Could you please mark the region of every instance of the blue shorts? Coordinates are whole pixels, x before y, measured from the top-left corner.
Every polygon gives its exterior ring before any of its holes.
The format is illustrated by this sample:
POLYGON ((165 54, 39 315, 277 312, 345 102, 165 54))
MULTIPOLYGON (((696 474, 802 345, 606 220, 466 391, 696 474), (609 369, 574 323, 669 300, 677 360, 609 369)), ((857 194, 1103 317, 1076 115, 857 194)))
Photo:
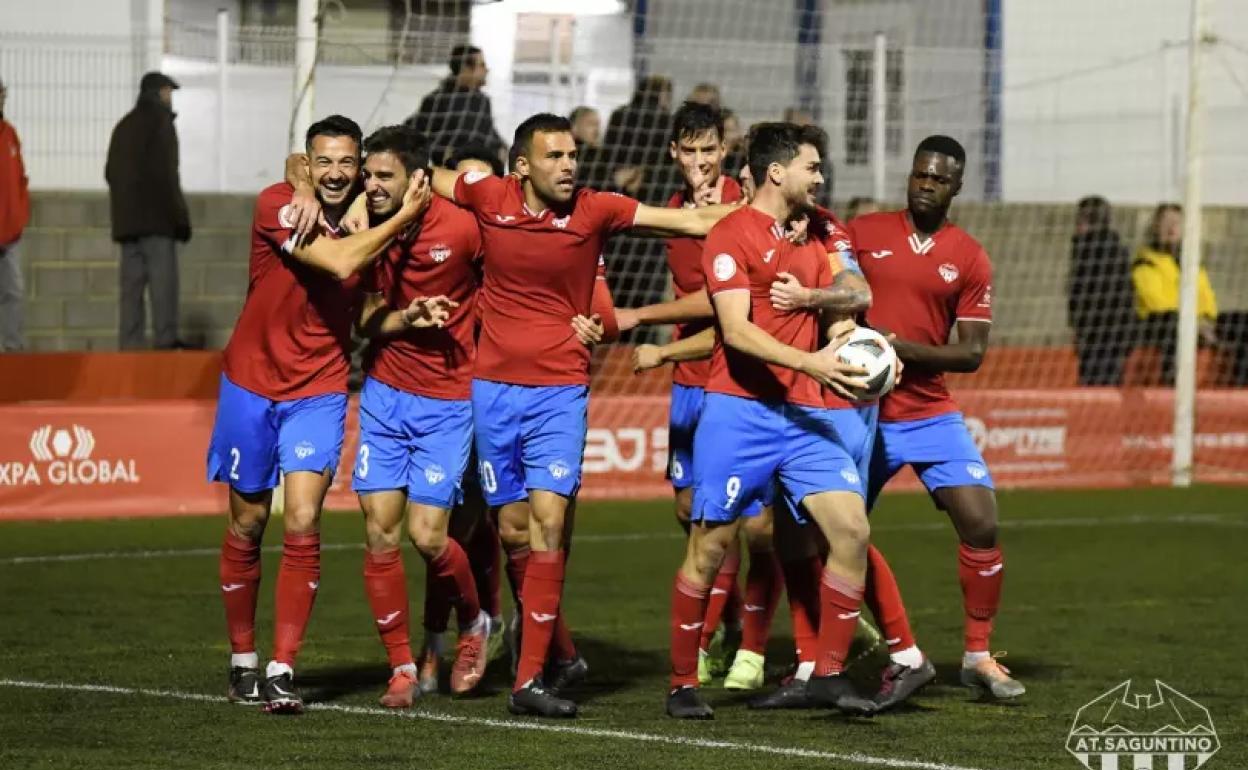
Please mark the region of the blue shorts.
POLYGON ((579 490, 587 426, 588 387, 578 385, 552 386, 529 386, 478 380, 472 383, 472 404, 480 480, 487 503, 493 507, 527 499, 529 490, 540 489, 571 497, 579 490))
MULTIPOLYGON (((868 482, 870 465, 878 427, 879 407, 878 401, 867 405, 828 410, 828 418, 834 426, 842 447, 846 450, 855 464, 865 490, 868 482)), ((807 520, 800 509, 788 503, 786 498, 786 507, 799 524, 806 524, 807 520)))
POLYGON ((275 401, 242 388, 230 381, 222 374, 217 410, 207 458, 207 480, 224 482, 240 492, 253 493, 275 488, 279 482, 279 474, 303 471, 321 473, 328 469, 331 475, 336 471, 342 449, 347 401, 346 394, 333 393, 285 401, 275 401))
POLYGON ((838 431, 836 410, 761 402, 750 399, 714 393, 707 395, 694 442, 695 489, 692 513, 692 521, 732 522, 752 504, 766 499, 773 482, 778 481, 783 497, 795 511, 807 495, 831 491, 846 491, 864 495, 861 476, 838 431))
POLYGON ((868 508, 872 506, 886 483, 905 465, 911 465, 928 491, 944 487, 979 486, 994 488, 992 477, 959 412, 955 412, 917 420, 879 423, 868 480, 868 508))
POLYGON ((673 384, 671 389, 668 444, 669 450, 668 476, 673 487, 678 490, 693 486, 693 454, 694 436, 703 407, 705 396, 704 388, 673 384))
POLYGON ((472 410, 470 401, 440 399, 411 394, 369 377, 365 379, 359 402, 360 442, 353 475, 353 489, 360 495, 381 491, 405 489, 410 501, 450 510, 462 500, 461 480, 468 460, 472 438, 472 410))

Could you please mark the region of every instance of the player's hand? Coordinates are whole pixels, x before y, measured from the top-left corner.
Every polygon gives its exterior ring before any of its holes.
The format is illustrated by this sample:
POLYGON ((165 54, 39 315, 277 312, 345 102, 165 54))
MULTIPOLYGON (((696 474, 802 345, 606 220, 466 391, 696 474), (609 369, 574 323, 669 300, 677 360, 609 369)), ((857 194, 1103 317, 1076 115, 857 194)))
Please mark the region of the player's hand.
POLYGON ((785 312, 806 308, 810 305, 812 292, 801 285, 800 281, 791 273, 779 272, 776 279, 770 287, 770 300, 774 308, 785 312))
POLYGON ((860 401, 860 396, 867 388, 865 377, 868 373, 864 368, 847 364, 839 360, 835 353, 835 348, 840 346, 833 343, 817 351, 807 355, 801 370, 848 401, 860 401))
POLYGON ((615 308, 615 316, 618 329, 621 334, 636 328, 639 324, 639 316, 635 309, 629 308, 615 308))
POLYGON ((612 181, 615 188, 635 197, 640 191, 644 181, 644 170, 639 166, 624 166, 613 170, 612 181))
POLYGON ((846 316, 832 322, 827 331, 827 337, 832 349, 835 350, 848 341, 849 336, 858 328, 857 324, 852 316, 846 316))
POLYGON ((292 228, 298 240, 302 241, 310 235, 321 219, 322 207, 313 187, 306 184, 301 184, 296 186, 288 209, 292 228))
POLYGON ((573 318, 571 324, 578 339, 585 346, 592 347, 602 342, 605 332, 605 327, 599 314, 594 314, 589 317, 578 315, 573 318))
POLYGON ((341 219, 339 224, 349 233, 358 233, 367 230, 370 224, 368 215, 367 200, 364 193, 360 193, 351 203, 347 211, 341 219))
POLYGON ((722 196, 724 185, 724 177, 719 177, 714 184, 709 184, 705 176, 696 170, 689 180, 693 188, 692 204, 696 207, 716 205, 722 202, 722 196))
POLYGON ((787 239, 792 243, 796 245, 801 245, 805 244, 808 238, 810 219, 808 215, 804 215, 799 218, 793 220, 788 223, 787 239))
POLYGON ((449 319, 451 310, 459 306, 459 303, 443 295, 433 297, 416 297, 402 313, 402 319, 405 325, 411 328, 428 328, 432 327, 443 328, 449 319))
POLYGON ((643 344, 635 347, 633 354, 633 364, 634 372, 637 373, 659 367, 665 363, 662 352, 662 348, 658 346, 650 344, 643 344))
POLYGON ((398 214, 406 222, 410 222, 422 214, 430 204, 433 194, 430 180, 423 169, 418 169, 411 177, 403 198, 402 205, 398 214))

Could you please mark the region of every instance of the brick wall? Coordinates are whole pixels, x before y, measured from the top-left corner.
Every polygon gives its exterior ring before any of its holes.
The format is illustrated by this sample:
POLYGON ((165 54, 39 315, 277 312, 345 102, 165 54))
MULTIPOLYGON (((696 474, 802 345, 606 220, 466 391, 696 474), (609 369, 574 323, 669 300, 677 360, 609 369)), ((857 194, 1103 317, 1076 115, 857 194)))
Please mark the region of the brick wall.
MULTIPOLYGON (((27 334, 29 347, 36 350, 116 349, 119 247, 110 241, 107 196, 102 193, 34 192, 32 222, 24 235, 22 251, 27 287, 27 334)), ((1066 324, 1065 289, 1073 208, 1068 205, 966 204, 956 210, 957 219, 986 246, 995 263, 996 322, 993 339, 1004 344, 1064 344, 1070 339, 1066 324)), ((188 244, 179 246, 181 266, 181 336, 190 343, 216 349, 225 345, 246 291, 252 196, 194 195, 188 199, 195 236, 188 244)), ((1222 309, 1248 309, 1248 209, 1210 209, 1205 218, 1208 266, 1222 309)), ((1124 207, 1116 210, 1115 221, 1128 244, 1140 241, 1152 208, 1124 207)))

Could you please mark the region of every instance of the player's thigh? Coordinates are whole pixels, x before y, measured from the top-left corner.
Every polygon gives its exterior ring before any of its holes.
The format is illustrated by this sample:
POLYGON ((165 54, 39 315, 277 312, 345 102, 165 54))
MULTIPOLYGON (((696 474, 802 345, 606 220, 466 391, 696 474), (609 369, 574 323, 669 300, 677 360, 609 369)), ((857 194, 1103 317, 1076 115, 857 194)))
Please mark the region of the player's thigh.
POLYGON ((359 495, 364 520, 367 546, 371 550, 393 549, 400 546, 403 519, 407 504, 406 495, 402 490, 392 489, 376 491, 359 495))
POLYGON ((522 398, 525 387, 483 380, 473 380, 471 395, 474 437, 478 460, 477 469, 485 499, 491 507, 504 506, 527 498, 521 461, 521 412, 524 405, 522 398))
POLYGON ((669 414, 669 432, 668 437, 669 459, 667 471, 667 477, 678 494, 682 490, 690 489, 693 485, 693 442, 697 424, 701 414, 706 392, 701 388, 675 384, 672 387, 669 414))
POLYGON ((681 571, 687 576, 695 578, 698 582, 708 585, 713 582, 729 550, 738 548, 738 534, 740 530, 740 518, 727 521, 717 521, 701 520, 693 524, 687 541, 685 558, 681 571))
POLYGON ((874 510, 880 494, 888 482, 905 466, 904 453, 904 437, 893 429, 894 424, 880 422, 877 426, 871 448, 866 479, 866 498, 868 511, 874 510))
POLYGON ((500 540, 505 548, 510 551, 529 547, 529 530, 531 514, 531 508, 527 499, 497 507, 497 515, 500 540))
POLYGON ((763 505, 759 503, 757 512, 749 512, 742 518, 742 529, 747 549, 752 552, 772 550, 773 546, 775 517, 773 505, 763 505))
POLYGON ((249 495, 272 489, 278 485, 278 435, 274 402, 266 398, 235 385, 222 374, 215 420, 207 457, 207 480, 225 482, 234 490, 249 495))
POLYGON ((305 472, 321 475, 326 474, 332 480, 340 459, 344 438, 347 397, 342 393, 331 393, 277 403, 278 450, 280 467, 283 473, 305 472))
POLYGON ((352 489, 363 499, 378 492, 407 489, 413 441, 404 424, 400 391, 368 377, 365 381, 359 400, 359 441, 352 474, 352 489))
POLYGON ((283 480, 284 509, 283 513, 285 528, 288 533, 301 533, 314 531, 318 528, 324 500, 333 479, 332 471, 327 468, 319 473, 311 471, 293 471, 284 475, 283 480))
POLYGON ((776 437, 784 422, 782 406, 764 404, 753 400, 713 393, 708 394, 695 436, 694 449, 695 488, 691 517, 692 522, 721 523, 734 521, 766 498, 782 456, 776 437))
POLYGON ((960 413, 955 412, 909 423, 894 423, 899 445, 898 452, 902 453, 905 461, 913 465, 921 481, 930 494, 947 487, 978 487, 991 491, 994 487, 992 476, 960 413))
POLYGON ((530 491, 543 491, 567 498, 574 497, 579 489, 587 426, 588 388, 582 386, 553 386, 528 389, 522 421, 521 451, 526 489, 530 491))
POLYGON ((466 400, 449 400, 410 396, 405 422, 410 434, 414 436, 406 486, 409 500, 414 503, 450 511, 463 500, 462 480, 469 459, 473 437, 472 405, 466 400))
POLYGON ((990 487, 978 484, 961 484, 935 487, 930 493, 939 508, 947 512, 961 540, 977 548, 989 548, 996 544, 998 523, 998 513, 994 490, 990 487))

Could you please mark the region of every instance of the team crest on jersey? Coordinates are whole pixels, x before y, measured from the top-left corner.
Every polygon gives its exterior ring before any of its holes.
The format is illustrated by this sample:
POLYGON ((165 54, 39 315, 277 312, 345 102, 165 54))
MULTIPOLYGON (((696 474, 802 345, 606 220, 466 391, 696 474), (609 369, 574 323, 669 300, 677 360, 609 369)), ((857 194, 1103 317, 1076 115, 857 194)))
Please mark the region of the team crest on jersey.
POLYGON ((465 173, 464 177, 465 183, 470 185, 478 182, 490 176, 489 172, 479 171, 473 171, 465 173))
POLYGON ((959 272, 956 266, 951 263, 944 263, 939 266, 938 271, 943 280, 947 283, 952 283, 958 278, 959 272))
POLYGON ((982 464, 976 463, 969 463, 966 467, 967 474, 977 480, 983 480, 988 474, 987 469, 982 464))
POLYGON ((554 218, 551 220, 551 224, 558 229, 566 229, 569 223, 571 214, 569 214, 559 218, 554 218))
POLYGON ((548 469, 552 477, 557 480, 567 477, 571 472, 570 466, 564 460, 557 460, 549 464, 548 469))
POLYGON ((442 263, 452 256, 452 252, 451 247, 444 243, 436 243, 429 249, 429 254, 435 263, 442 263))
POLYGON ((424 469, 424 474, 429 485, 436 485, 445 480, 446 476, 444 469, 439 464, 433 464, 424 469))
POLYGON ((844 469, 839 473, 847 483, 854 484, 860 484, 860 479, 858 473, 850 469, 844 469))
POLYGON ((309 442, 305 441, 301 441, 296 445, 294 450, 296 455, 299 459, 305 459, 315 454, 316 450, 315 446, 309 442))
POLYGON ((277 216, 279 225, 284 228, 289 229, 293 229, 296 224, 292 215, 292 204, 288 203, 280 209, 277 216))
POLYGON ((734 276, 737 270, 735 261, 732 256, 726 253, 721 253, 714 258, 712 265, 713 274, 719 281, 726 281, 734 276))

